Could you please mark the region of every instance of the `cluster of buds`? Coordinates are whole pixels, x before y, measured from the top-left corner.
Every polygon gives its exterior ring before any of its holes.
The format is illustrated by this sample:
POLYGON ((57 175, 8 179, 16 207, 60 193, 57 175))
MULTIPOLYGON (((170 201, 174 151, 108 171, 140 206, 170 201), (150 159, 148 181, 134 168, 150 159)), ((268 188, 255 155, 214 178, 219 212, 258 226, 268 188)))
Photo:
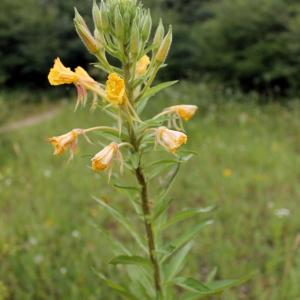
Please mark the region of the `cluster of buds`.
POLYGON ((88 141, 87 133, 97 130, 106 130, 114 132, 118 141, 112 141, 91 159, 92 170, 97 171, 107 170, 111 173, 113 161, 118 160, 123 170, 123 157, 120 150, 121 146, 128 146, 129 154, 135 152, 139 153, 141 148, 151 147, 151 143, 141 144, 145 136, 152 137, 152 144, 160 145, 169 152, 176 153, 177 149, 187 142, 187 135, 183 131, 183 122, 191 119, 196 112, 197 107, 193 105, 178 105, 167 108, 150 120, 142 121, 140 115, 150 97, 155 94, 152 86, 158 72, 165 64, 172 42, 172 27, 165 34, 165 29, 161 19, 156 29, 153 38, 151 38, 152 26, 151 13, 135 0, 102 0, 99 5, 94 1, 93 7, 94 33, 90 30, 82 17, 76 9, 74 20, 76 31, 89 52, 97 58, 96 66, 102 69, 107 75, 107 80, 104 84, 98 82, 90 76, 86 70, 79 66, 73 71, 70 67, 65 67, 59 58, 55 59, 54 65, 49 72, 48 78, 51 85, 75 84, 78 94, 76 109, 79 104, 86 104, 89 97, 89 91, 93 95, 91 107, 95 109, 99 107, 117 122, 116 127, 96 127, 85 129, 75 129, 63 135, 48 139, 55 147, 54 155, 59 155, 70 149, 71 158, 73 158, 79 136, 83 135, 88 141), (119 60, 122 67, 115 66, 108 62, 107 57, 113 57, 119 60), (163 122, 167 122, 166 127, 163 122))

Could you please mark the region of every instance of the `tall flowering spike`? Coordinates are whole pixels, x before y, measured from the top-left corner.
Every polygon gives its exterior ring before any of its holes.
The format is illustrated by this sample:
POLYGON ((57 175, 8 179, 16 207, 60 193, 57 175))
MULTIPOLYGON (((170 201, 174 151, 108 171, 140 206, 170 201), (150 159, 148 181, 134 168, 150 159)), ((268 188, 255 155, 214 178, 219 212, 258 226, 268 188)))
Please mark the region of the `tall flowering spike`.
POLYGON ((182 119, 186 121, 189 121, 195 114, 198 109, 198 107, 194 105, 177 105, 166 108, 164 111, 167 113, 173 113, 175 114, 182 119))
POLYGON ((175 153, 177 149, 187 142, 187 135, 181 132, 177 131, 171 130, 165 127, 160 127, 156 129, 156 143, 160 144, 162 146, 170 152, 175 153))
POLYGON ((76 149, 78 136, 84 133, 85 132, 81 129, 73 129, 73 130, 65 134, 59 136, 48 138, 48 140, 54 147, 54 155, 60 155, 64 153, 65 151, 69 149, 71 153, 71 158, 72 158, 76 149))
POLYGON ((108 77, 108 79, 106 83, 106 97, 109 102, 115 105, 119 105, 123 104, 125 97, 125 83, 123 79, 116 73, 111 73, 108 77))
POLYGON ((138 62, 136 68, 136 75, 141 76, 146 72, 148 67, 150 63, 150 57, 149 59, 148 55, 143 55, 145 56, 142 56, 140 60, 138 62))
POLYGON ((60 58, 56 58, 54 62, 54 66, 50 69, 50 71, 48 75, 48 79, 50 84, 55 86, 58 85, 66 84, 70 84, 74 83, 77 79, 77 77, 75 73, 69 68, 65 67, 61 61, 60 58))
POLYGON ((103 171, 111 168, 113 162, 115 158, 121 160, 121 156, 118 144, 113 142, 104 148, 99 152, 91 159, 92 163, 92 169, 95 171, 103 171))

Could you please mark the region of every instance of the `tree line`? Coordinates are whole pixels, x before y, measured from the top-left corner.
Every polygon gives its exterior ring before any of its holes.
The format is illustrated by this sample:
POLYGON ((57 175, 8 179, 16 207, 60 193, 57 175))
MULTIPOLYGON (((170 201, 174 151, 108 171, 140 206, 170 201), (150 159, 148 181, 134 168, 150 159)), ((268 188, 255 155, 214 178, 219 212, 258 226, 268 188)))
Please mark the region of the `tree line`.
MULTIPOLYGON (((154 20, 158 21, 161 15, 174 25, 174 45, 168 61, 170 67, 161 75, 170 78, 218 82, 226 86, 238 87, 246 91, 254 89, 260 92, 273 91, 283 94, 288 93, 296 93, 300 85, 299 71, 300 67, 300 2, 296 0, 152 0, 144 0, 145 6, 151 7, 154 14, 154 20)), ((75 5, 85 17, 89 17, 92 1, 74 0, 2 0, 0 4, 0 80, 0 86, 35 86, 44 87, 47 83, 47 72, 55 57, 60 56, 66 64, 73 67, 80 65, 86 67, 94 59, 86 53, 73 27, 73 9, 75 5)))

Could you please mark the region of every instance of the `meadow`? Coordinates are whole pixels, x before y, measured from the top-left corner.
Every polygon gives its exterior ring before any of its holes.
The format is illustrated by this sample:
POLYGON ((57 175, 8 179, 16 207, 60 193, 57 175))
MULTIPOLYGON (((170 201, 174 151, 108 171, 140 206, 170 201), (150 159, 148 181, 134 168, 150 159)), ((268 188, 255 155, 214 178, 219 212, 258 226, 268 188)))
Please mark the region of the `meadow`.
MULTIPOLYGON (((190 139, 186 148, 199 153, 183 167, 172 190, 173 204, 171 214, 186 207, 202 207, 216 205, 216 210, 191 221, 195 223, 211 218, 215 222, 200 233, 184 272, 198 274, 198 279, 205 279, 212 270, 216 270, 216 279, 238 278, 255 271, 254 276, 246 283, 212 299, 237 300, 300 300, 300 215, 299 211, 300 189, 300 101, 291 101, 284 105, 273 102, 258 104, 258 97, 254 95, 244 96, 238 93, 208 88, 204 85, 194 85, 183 83, 153 99, 148 115, 159 112, 162 108, 179 102, 197 104, 199 108, 198 115, 186 126, 190 139)), ((82 140, 74 161, 66 165, 67 157, 52 157, 52 147, 45 142, 47 137, 63 133, 73 128, 84 128, 106 123, 101 112, 90 113, 87 108, 74 111, 74 101, 34 103, 29 105, 15 103, 5 110, 8 104, 1 100, 3 118, 1 125, 33 114, 39 114, 59 107, 59 111, 53 118, 31 126, 0 134, 0 299, 27 300, 69 300, 115 300, 120 299, 100 283, 97 272, 114 272, 122 278, 122 269, 111 267, 107 264, 111 256, 103 228, 108 228, 126 244, 132 242, 122 235, 117 223, 92 199, 92 195, 104 197, 109 204, 121 210, 129 217, 132 209, 127 199, 108 186, 106 177, 92 172, 88 163, 94 149, 82 140)), ((184 225, 170 229, 170 235, 185 229, 184 225)), ((97 136, 90 137, 97 143, 97 136)))

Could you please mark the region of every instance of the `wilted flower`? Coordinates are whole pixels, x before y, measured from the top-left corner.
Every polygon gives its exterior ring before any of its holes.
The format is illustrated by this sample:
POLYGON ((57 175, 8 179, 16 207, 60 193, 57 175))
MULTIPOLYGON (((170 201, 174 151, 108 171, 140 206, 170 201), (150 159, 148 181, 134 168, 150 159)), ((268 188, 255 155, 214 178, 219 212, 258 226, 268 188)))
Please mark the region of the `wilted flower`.
POLYGON ((77 67, 74 72, 69 68, 65 67, 62 63, 59 58, 56 58, 54 64, 53 68, 49 71, 48 79, 51 85, 73 84, 77 87, 78 97, 76 107, 77 107, 79 103, 85 104, 87 97, 87 91, 89 90, 93 92, 94 96, 94 102, 96 96, 104 97, 104 91, 101 87, 99 83, 98 83, 92 78, 89 75, 82 67, 77 67))
POLYGON ((72 158, 76 149, 77 145, 77 139, 80 134, 84 134, 84 131, 80 129, 73 129, 73 130, 67 133, 60 136, 54 137, 49 138, 48 140, 54 147, 54 155, 58 155, 62 154, 68 149, 69 149, 71 154, 71 158, 72 158))
POLYGON ((104 91, 98 82, 97 82, 92 78, 89 75, 82 67, 78 67, 75 69, 75 73, 77 76, 77 80, 75 84, 78 94, 78 98, 76 107, 77 107, 79 103, 85 104, 86 103, 87 95, 87 90, 88 90, 92 91, 94 95, 94 99, 93 102, 95 103, 97 95, 101 97, 104 97, 105 95, 104 91))
POLYGON ((144 74, 147 70, 148 67, 150 63, 150 57, 149 59, 148 55, 144 55, 137 63, 136 70, 136 75, 140 76, 144 74))
POLYGON ((113 73, 109 74, 108 79, 106 83, 106 96, 107 100, 113 104, 118 105, 119 105, 123 104, 125 93, 125 83, 123 79, 116 73, 113 73))
POLYGON ((165 109, 165 112, 170 113, 175 113, 177 116, 186 121, 190 120, 195 114, 198 108, 197 106, 193 105, 174 105, 176 106, 172 106, 165 109))
POLYGON ((181 132, 177 131, 171 130, 165 127, 160 127, 156 129, 156 142, 165 148, 169 151, 173 153, 175 153, 178 148, 187 142, 187 135, 181 132))
POLYGON ((92 169, 95 171, 103 171, 107 169, 111 169, 112 164, 114 159, 115 158, 119 159, 122 164, 122 158, 121 153, 119 149, 119 144, 113 142, 107 146, 99 152, 91 159, 92 163, 92 169))

